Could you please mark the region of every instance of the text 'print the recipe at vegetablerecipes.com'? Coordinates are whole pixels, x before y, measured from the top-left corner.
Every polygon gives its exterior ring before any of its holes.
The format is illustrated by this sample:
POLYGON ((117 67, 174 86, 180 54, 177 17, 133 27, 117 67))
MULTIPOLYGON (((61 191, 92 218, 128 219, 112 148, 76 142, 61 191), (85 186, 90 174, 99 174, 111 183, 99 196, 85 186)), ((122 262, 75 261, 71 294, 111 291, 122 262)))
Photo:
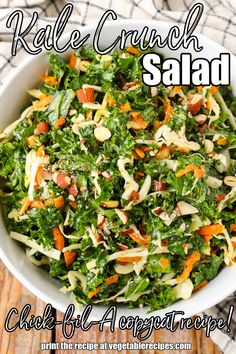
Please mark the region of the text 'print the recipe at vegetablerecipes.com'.
POLYGON ((134 351, 143 350, 161 350, 159 351, 168 350, 191 350, 193 345, 189 342, 174 342, 176 343, 168 342, 153 342, 149 343, 140 341, 134 342, 105 342, 97 343, 86 341, 88 342, 54 342, 56 343, 50 342, 41 342, 40 347, 41 351, 52 350, 84 350, 88 351, 99 350, 116 350, 120 351, 125 350, 130 350, 134 351))
POLYGON ((78 328, 84 331, 88 331, 92 326, 97 326, 100 332, 104 331, 104 326, 108 326, 111 332, 114 332, 116 324, 120 330, 130 330, 134 338, 142 341, 148 339, 151 335, 153 330, 164 329, 174 332, 178 329, 189 329, 193 328, 206 330, 206 336, 210 336, 210 333, 216 329, 224 329, 229 333, 231 330, 231 323, 234 310, 234 306, 230 306, 226 319, 212 317, 204 315, 203 317, 197 316, 193 319, 189 318, 182 318, 177 323, 177 316, 184 316, 184 311, 173 311, 166 313, 164 317, 157 316, 153 316, 143 319, 138 316, 121 316, 118 321, 117 308, 114 304, 108 308, 101 319, 95 321, 89 320, 93 310, 93 305, 87 305, 79 315, 75 316, 75 306, 72 304, 68 306, 62 321, 56 320, 52 313, 52 305, 47 304, 45 308, 42 316, 29 316, 31 309, 31 305, 27 304, 19 311, 15 308, 10 309, 6 317, 4 326, 6 331, 10 333, 18 329, 23 329, 28 331, 34 328, 38 330, 45 329, 51 330, 60 325, 64 337, 68 339, 72 338, 78 328))
MULTIPOLYGON (((215 58, 209 61, 205 58, 197 58, 192 60, 190 53, 181 53, 180 60, 173 58, 162 59, 159 54, 150 52, 143 55, 142 60, 142 65, 145 71, 142 76, 143 82, 149 86, 154 86, 162 83, 167 86, 172 85, 230 85, 230 53, 221 53, 219 58, 215 58)), ((134 46, 139 46, 141 50, 153 49, 156 45, 159 48, 167 47, 172 50, 176 50, 180 48, 188 49, 191 44, 196 53, 201 52, 203 48, 199 43, 198 36, 192 35, 200 20, 204 10, 203 4, 197 3, 191 9, 186 19, 185 24, 181 29, 176 25, 172 26, 169 30, 167 36, 163 39, 156 29, 149 29, 146 25, 143 29, 141 33, 136 29, 127 31, 123 29, 118 37, 106 48, 100 49, 100 40, 107 20, 110 16, 114 22, 118 17, 112 9, 105 12, 99 21, 94 33, 92 42, 95 51, 99 54, 103 55, 108 53, 116 47, 119 47, 122 51, 128 43, 134 46)), ((36 55, 42 52, 43 48, 47 50, 54 50, 59 53, 64 52, 70 48, 76 50, 85 44, 91 36, 88 32, 82 39, 81 32, 76 29, 72 32, 68 41, 61 46, 61 37, 73 11, 73 4, 66 4, 60 13, 54 25, 48 25, 44 28, 40 28, 37 32, 31 44, 27 43, 26 37, 37 23, 39 16, 37 12, 34 12, 31 20, 27 27, 23 29, 24 20, 24 16, 21 10, 16 10, 7 18, 6 25, 9 29, 15 21, 15 28, 12 43, 12 56, 16 55, 18 46, 21 45, 29 54, 36 55)))

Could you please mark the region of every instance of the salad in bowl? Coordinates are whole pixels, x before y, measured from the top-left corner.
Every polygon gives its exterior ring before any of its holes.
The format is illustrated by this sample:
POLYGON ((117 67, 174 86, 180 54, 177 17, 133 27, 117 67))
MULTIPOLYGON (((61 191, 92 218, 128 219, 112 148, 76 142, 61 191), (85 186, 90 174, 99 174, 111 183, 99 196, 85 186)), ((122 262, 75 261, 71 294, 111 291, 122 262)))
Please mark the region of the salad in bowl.
POLYGON ((26 255, 35 266, 42 268, 61 283, 60 291, 65 294, 71 294, 79 305, 121 303, 131 308, 147 306, 150 311, 162 309, 181 299, 189 299, 193 293, 204 287, 226 266, 230 266, 235 262, 236 250, 236 118, 236 100, 229 87, 199 86, 164 86, 148 87, 142 81, 142 66, 140 61, 143 54, 138 48, 129 47, 124 51, 115 50, 109 55, 100 56, 90 47, 84 47, 72 54, 68 60, 54 53, 49 54, 50 67, 43 77, 39 86, 28 91, 31 97, 30 103, 17 120, 0 132, 0 195, 5 225, 11 238, 18 241, 25 247, 26 255))

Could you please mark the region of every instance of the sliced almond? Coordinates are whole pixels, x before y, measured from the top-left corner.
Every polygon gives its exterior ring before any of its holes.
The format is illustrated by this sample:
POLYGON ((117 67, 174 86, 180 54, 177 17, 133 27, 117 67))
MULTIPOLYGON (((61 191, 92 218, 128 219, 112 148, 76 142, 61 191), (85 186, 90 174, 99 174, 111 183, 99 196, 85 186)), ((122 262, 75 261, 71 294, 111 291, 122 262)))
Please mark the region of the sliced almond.
POLYGON ((206 119, 207 119, 207 115, 203 114, 199 114, 194 117, 194 118, 198 124, 202 124, 205 123, 206 119))
POLYGON ((73 118, 71 119, 72 123, 79 123, 85 121, 85 116, 83 114, 79 113, 78 116, 71 117, 73 118))
POLYGON ((52 178, 53 182, 57 184, 57 178, 59 173, 57 171, 53 173, 52 178))
POLYGON ((168 159, 168 158, 170 155, 170 148, 166 146, 162 146, 158 151, 155 156, 155 159, 159 160, 168 159))
POLYGON ((37 89, 30 89, 32 90, 28 90, 28 92, 32 97, 37 98, 39 99, 43 97, 44 94, 39 90, 37 89))
POLYGON ((82 88, 92 88, 96 91, 97 91, 101 92, 102 90, 101 86, 94 85, 84 84, 83 83, 82 88))
POLYGON ((230 187, 235 187, 236 185, 236 177, 232 176, 226 176, 224 179, 224 184, 230 187))
POLYGON ((27 145, 31 148, 35 148, 36 146, 40 146, 41 144, 41 142, 38 136, 34 134, 35 135, 32 135, 26 139, 26 141, 27 145))
POLYGON ((196 115, 197 114, 199 110, 202 105, 202 95, 200 94, 194 94, 192 98, 189 103, 188 108, 192 115, 196 115))
POLYGON ((193 285, 191 280, 189 278, 174 287, 174 291, 177 299, 185 299, 185 300, 190 298, 192 294, 193 289, 193 285))
POLYGON ((102 173, 103 177, 108 181, 112 178, 113 174, 109 172, 105 171, 103 172, 102 173))
POLYGON ((205 152, 208 154, 213 152, 214 148, 214 144, 211 140, 205 139, 204 145, 205 149, 205 152))
MULTIPOLYGON (((70 109, 69 112, 69 116, 73 116, 73 115, 77 114, 77 110, 73 109, 70 109)), ((73 117, 72 120, 73 122, 73 117)))
POLYGON ((198 209, 188 203, 187 203, 183 201, 179 201, 177 204, 177 208, 176 211, 178 216, 190 215, 198 213, 199 211, 198 209))
POLYGON ((109 229, 108 228, 109 224, 108 224, 107 220, 103 223, 102 228, 105 234, 110 235, 111 233, 109 229))
POLYGON ((83 103, 83 108, 86 108, 90 110, 98 110, 102 108, 102 106, 98 103, 86 102, 88 103, 83 103))
POLYGON ((229 169, 231 161, 230 156, 229 150, 225 150, 218 154, 215 154, 213 158, 215 161, 216 159, 216 165, 215 167, 217 171, 221 173, 225 172, 229 169))
POLYGON ((109 129, 105 127, 99 126, 101 127, 96 127, 94 130, 94 134, 97 140, 100 140, 98 141, 103 142, 109 139, 110 139, 111 135, 111 133, 109 129))
POLYGON ((71 201, 75 201, 75 197, 73 195, 69 194, 68 199, 71 201))
POLYGON ((107 208, 117 208, 119 205, 119 201, 114 200, 110 200, 108 201, 101 201, 100 204, 102 207, 107 208))
POLYGON ((70 185, 71 183, 71 179, 64 171, 60 171, 59 173, 58 171, 56 178, 56 182, 55 182, 59 187, 63 189, 67 189, 70 185))
POLYGON ((121 251, 129 249, 127 248, 129 247, 120 243, 116 242, 116 244, 119 248, 121 251))
POLYGON ((158 215, 163 222, 168 226, 170 226, 172 222, 173 222, 177 215, 176 216, 176 212, 174 212, 169 215, 165 212, 160 212, 162 213, 158 215))
POLYGON ((127 213, 119 209, 115 209, 116 213, 124 225, 125 224, 128 222, 128 217, 127 213))
POLYGON ((87 186, 86 185, 82 185, 80 188, 80 192, 83 193, 87 190, 87 186))
POLYGON ((151 86, 151 96, 153 97, 157 96, 158 92, 158 91, 157 87, 153 86, 152 88, 151 86))
POLYGON ((97 221, 97 226, 100 227, 102 226, 105 220, 105 218, 103 214, 99 213, 98 212, 97 221))
POLYGON ((91 63, 90 62, 90 61, 85 60, 81 60, 78 65, 78 69, 83 72, 86 72, 91 63))
POLYGON ((220 134, 216 133, 218 134, 214 134, 212 141, 213 139, 213 142, 217 141, 220 137, 220 134))
POLYGON ((139 193, 133 190, 130 194, 129 196, 129 200, 135 203, 135 202, 139 201, 140 198, 139 193))
POLYGON ((222 183, 222 181, 214 177, 210 176, 208 176, 206 180, 206 183, 208 187, 213 188, 217 188, 221 187, 222 183))
POLYGON ((152 213, 157 216, 159 216, 161 214, 162 210, 162 208, 161 207, 157 207, 153 209, 152 208, 152 213))

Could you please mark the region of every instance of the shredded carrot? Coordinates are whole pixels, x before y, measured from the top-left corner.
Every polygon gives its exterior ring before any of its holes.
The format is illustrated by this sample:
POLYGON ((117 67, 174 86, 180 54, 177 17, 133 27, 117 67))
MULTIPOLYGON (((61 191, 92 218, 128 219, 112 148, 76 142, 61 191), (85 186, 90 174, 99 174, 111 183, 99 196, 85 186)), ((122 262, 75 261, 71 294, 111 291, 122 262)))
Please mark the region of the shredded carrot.
POLYGON ((54 199, 50 198, 46 200, 44 204, 46 205, 44 206, 52 205, 53 204, 53 200, 54 199))
POLYGON ((146 242, 146 240, 140 235, 136 233, 131 229, 129 230, 131 230, 128 234, 130 238, 134 241, 138 243, 145 244, 146 242))
POLYGON ((146 248, 149 248, 150 243, 151 239, 151 236, 149 235, 144 235, 142 236, 144 240, 144 243, 143 243, 146 248))
POLYGON ((196 167, 195 165, 189 165, 183 169, 181 169, 177 174, 176 172, 176 177, 181 177, 186 174, 190 172, 195 172, 193 171, 197 168, 196 167))
POLYGON ((227 145, 228 143, 228 139, 224 137, 223 138, 219 138, 217 141, 217 144, 220 145, 227 145))
POLYGON ((52 229, 54 240, 55 248, 60 251, 62 251, 65 246, 65 242, 64 237, 58 226, 57 226, 52 229))
POLYGON ((203 87, 204 86, 197 86, 197 91, 200 92, 202 91, 203 87))
POLYGON ((113 274, 115 275, 108 277, 110 278, 106 278, 106 284, 109 285, 116 283, 118 280, 118 274, 113 274))
POLYGON ((218 91, 218 87, 216 86, 211 86, 210 90, 212 95, 213 95, 218 91))
POLYGON ((130 113, 133 118, 137 118, 137 117, 141 116, 141 113, 137 111, 131 111, 130 113))
POLYGON ((110 106, 114 106, 115 105, 115 101, 112 97, 108 96, 107 95, 106 100, 108 105, 110 106))
POLYGON ((195 292, 206 286, 208 283, 208 282, 209 281, 205 280, 203 281, 198 285, 194 287, 193 292, 195 292))
POLYGON ((236 231, 236 224, 230 224, 230 229, 231 233, 232 231, 236 231))
POLYGON ((123 111, 127 113, 130 111, 131 111, 131 107, 129 102, 127 102, 125 103, 120 105, 118 108, 123 111))
POLYGON ((43 172, 43 166, 39 166, 36 173, 35 181, 37 186, 40 186, 42 184, 43 180, 42 176, 43 172))
POLYGON ((205 171, 202 167, 198 168, 198 167, 194 170, 194 174, 195 178, 200 178, 204 177, 205 173, 205 171))
POLYGON ((26 198, 23 198, 22 202, 22 206, 19 212, 19 215, 23 215, 25 212, 29 207, 31 203, 28 196, 24 197, 26 198))
POLYGON ((64 197, 62 196, 57 196, 59 197, 55 198, 54 203, 55 208, 59 209, 64 207, 64 197))
POLYGON ((168 259, 165 257, 161 257, 159 261, 160 264, 163 269, 164 267, 164 269, 168 267, 169 263, 168 259))
POLYGON ((34 105, 35 105, 36 108, 42 108, 47 106, 52 100, 53 96, 45 96, 39 100, 36 101, 34 105))
POLYGON ((179 282, 187 279, 189 276, 196 262, 198 262, 200 259, 200 253, 197 251, 193 251, 189 256, 184 262, 184 269, 182 273, 176 279, 177 282, 179 282))
POLYGON ((175 93, 179 92, 182 88, 182 86, 174 86, 171 92, 174 93, 175 93))
POLYGON ((36 154, 37 157, 43 157, 45 154, 45 149, 44 145, 41 145, 37 151, 36 154))
POLYGON ((162 121, 162 125, 166 124, 171 117, 173 116, 174 108, 172 107, 169 99, 165 97, 164 106, 165 117, 163 123, 162 121))
POLYGON ((41 209, 45 208, 45 206, 43 202, 40 198, 37 199, 31 202, 30 206, 33 208, 41 209))
POLYGON ((43 80, 47 85, 52 86, 54 86, 56 83, 56 77, 52 76, 45 76, 42 78, 42 82, 43 80))
POLYGON ((76 65, 77 60, 77 56, 73 53, 70 58, 70 60, 69 65, 71 69, 74 69, 76 65))
POLYGON ((79 206, 75 203, 77 202, 71 201, 70 200, 69 204, 72 208, 77 209, 78 207, 79 206))
POLYGON ((204 235, 202 236, 204 240, 207 244, 209 244, 210 241, 213 237, 213 235, 204 235))
POLYGON ((51 177, 51 173, 44 169, 43 166, 39 166, 37 170, 36 176, 35 178, 36 184, 36 188, 40 188, 39 187, 43 182, 45 180, 49 180, 51 177))
POLYGON ((63 127, 66 123, 66 119, 63 117, 61 117, 57 119, 55 123, 55 127, 58 128, 59 128, 63 127))
POLYGON ((128 257, 118 257, 117 260, 118 262, 123 263, 129 263, 136 262, 140 261, 142 257, 138 256, 132 256, 128 257))
POLYGON ((138 156, 138 158, 143 159, 145 156, 145 154, 141 148, 135 148, 134 150, 135 152, 138 156))
POLYGON ((220 224, 213 224, 205 226, 204 226, 199 229, 198 229, 197 233, 202 236, 209 236, 216 235, 222 233, 224 229, 224 225, 220 224))
POLYGON ((138 155, 135 151, 134 149, 132 152, 132 158, 135 160, 139 160, 140 158, 138 155))
POLYGON ((147 146, 143 147, 142 146, 142 150, 145 152, 148 152, 152 150, 152 148, 147 146))
POLYGON ((77 256, 77 253, 72 251, 68 251, 64 252, 64 257, 67 269, 68 268, 70 268, 70 267, 73 263, 75 260, 77 256))
POLYGON ((101 285, 99 286, 93 291, 89 293, 88 293, 87 297, 90 299, 98 294, 101 289, 101 285))
POLYGON ((130 112, 130 113, 133 118, 130 122, 129 120, 130 127, 135 130, 146 129, 148 124, 142 119, 141 114, 140 112, 135 112, 134 111, 130 112))
POLYGON ((190 172, 194 172, 195 179, 196 178, 202 178, 205 174, 205 172, 203 168, 201 167, 199 167, 195 165, 188 165, 188 166, 176 173, 176 177, 181 177, 186 174, 190 172))
POLYGON ((133 47, 129 47, 126 49, 126 53, 127 52, 134 55, 139 55, 140 53, 140 52, 137 48, 133 47))
POLYGON ((212 98, 211 94, 210 94, 207 100, 206 104, 206 108, 209 110, 213 109, 212 108, 212 98))

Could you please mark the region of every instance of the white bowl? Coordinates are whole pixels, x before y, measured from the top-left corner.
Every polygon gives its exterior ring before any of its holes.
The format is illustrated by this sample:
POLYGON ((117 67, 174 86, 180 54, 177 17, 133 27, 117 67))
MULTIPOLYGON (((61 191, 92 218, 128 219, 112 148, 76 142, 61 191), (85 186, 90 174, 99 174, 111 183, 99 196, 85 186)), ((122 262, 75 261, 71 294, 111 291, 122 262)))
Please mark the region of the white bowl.
MULTIPOLYGON (((0 228, 1 232, 0 251, 0 257, 7 267, 18 280, 28 289, 34 294, 46 303, 50 303, 57 309, 64 312, 71 301, 70 296, 63 295, 59 290, 60 286, 58 282, 50 277, 45 271, 31 264, 27 258, 23 249, 20 244, 10 238, 5 228, 1 214, 0 216, 0 228)), ((28 89, 36 87, 45 71, 48 65, 47 56, 44 51, 39 55, 35 56, 31 56, 15 69, 4 85, 0 88, 0 109, 1 115, 0 128, 3 128, 18 118, 20 111, 29 98, 26 93, 28 89)), ((215 279, 211 281, 208 285, 199 291, 193 294, 189 300, 181 300, 166 308, 147 315, 148 308, 129 309, 124 306, 118 306, 117 318, 124 315, 144 318, 152 316, 158 316, 163 317, 167 312, 174 311, 184 311, 184 317, 190 317, 213 306, 231 294, 236 288, 236 267, 224 268, 215 279)), ((136 29, 140 31, 144 26, 149 26, 150 29, 157 29, 160 36, 166 36, 173 23, 160 22, 154 21, 130 20, 123 20, 121 21, 112 21, 105 26, 102 33, 101 45, 109 46, 120 33, 123 28, 127 30, 136 29)), ((159 51, 166 57, 179 57, 180 53, 187 52, 191 52, 194 58, 200 57, 211 59, 218 57, 220 53, 225 52, 229 53, 227 50, 214 42, 198 34, 201 45, 205 48, 199 53, 194 52, 191 46, 188 50, 172 51, 165 47, 159 51)), ((95 306, 90 316, 89 320, 97 320, 101 319, 105 312, 106 306, 95 306)), ((88 33, 94 34, 95 26, 80 28, 82 36, 88 33)), ((231 69, 231 83, 235 93, 236 91, 236 71, 231 69)), ((236 67, 236 59, 230 52, 231 58, 231 67, 236 67)), ((70 35, 69 33, 63 37, 62 42, 68 41, 70 35)), ((92 44, 92 34, 87 44, 92 44)), ((65 52, 64 56, 69 54, 65 52)))

